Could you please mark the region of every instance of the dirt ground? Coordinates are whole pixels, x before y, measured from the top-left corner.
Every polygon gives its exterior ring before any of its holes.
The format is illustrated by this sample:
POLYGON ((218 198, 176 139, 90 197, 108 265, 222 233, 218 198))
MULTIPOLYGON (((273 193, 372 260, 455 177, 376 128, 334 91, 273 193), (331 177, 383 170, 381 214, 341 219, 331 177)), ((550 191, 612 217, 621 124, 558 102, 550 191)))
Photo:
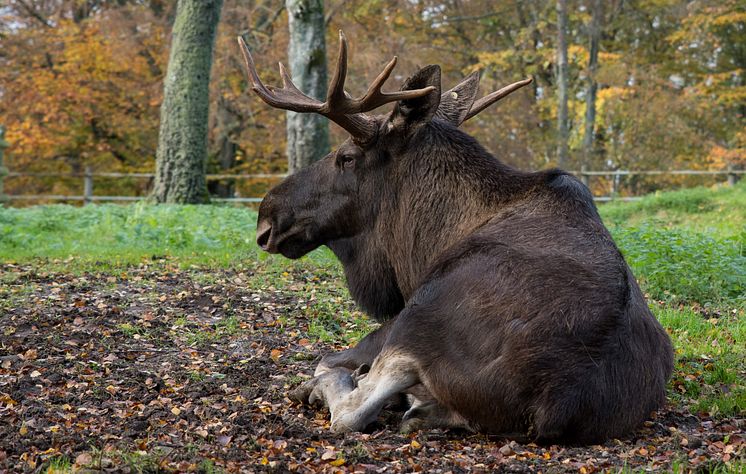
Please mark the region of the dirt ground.
MULTIPOLYGON (((0 470, 32 472, 68 462, 76 468, 112 471, 347 472, 596 472, 625 468, 650 470, 691 469, 703 472, 746 461, 746 419, 712 419, 672 407, 662 410, 630 437, 590 447, 540 446, 463 432, 429 431, 406 436, 396 433, 401 413, 385 412, 370 432, 340 436, 329 432, 328 413, 292 403, 286 393, 312 373, 317 360, 328 351, 341 349, 308 334, 313 318, 308 302, 286 288, 253 289, 251 272, 180 270, 169 265, 132 267, 125 272, 86 274, 46 273, 38 268, 0 264, 0 470)), ((292 276, 303 283, 304 275, 292 276)))

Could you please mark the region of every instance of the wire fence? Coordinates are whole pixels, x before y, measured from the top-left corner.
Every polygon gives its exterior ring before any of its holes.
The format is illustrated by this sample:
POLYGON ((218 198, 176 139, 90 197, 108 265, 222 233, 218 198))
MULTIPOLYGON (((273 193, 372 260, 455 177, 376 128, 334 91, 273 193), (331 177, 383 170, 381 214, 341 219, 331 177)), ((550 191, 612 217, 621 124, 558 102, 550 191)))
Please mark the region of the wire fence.
MULTIPOLYGON (((86 167, 84 173, 26 172, 3 171, 0 175, 0 201, 77 201, 85 204, 96 202, 133 202, 147 199, 148 195, 95 195, 94 190, 95 178, 118 179, 145 179, 150 180, 155 177, 155 173, 94 172, 91 167, 86 167), (77 195, 57 194, 3 194, 3 179, 18 177, 55 178, 77 178, 82 180, 81 186, 82 194, 77 195)), ((607 170, 598 171, 584 170, 570 172, 580 178, 583 183, 591 189, 598 188, 591 186, 591 179, 605 178, 608 195, 594 195, 594 200, 601 202, 618 200, 623 201, 632 201, 642 199, 638 196, 619 196, 620 178, 632 176, 711 176, 716 177, 725 176, 727 185, 734 185, 746 171, 730 167, 726 170, 717 171, 703 170, 607 170)), ((287 174, 260 174, 207 174, 207 181, 230 180, 279 180, 285 178, 287 174)), ((211 197, 211 201, 231 203, 260 203, 263 196, 240 197, 216 197, 211 197)))

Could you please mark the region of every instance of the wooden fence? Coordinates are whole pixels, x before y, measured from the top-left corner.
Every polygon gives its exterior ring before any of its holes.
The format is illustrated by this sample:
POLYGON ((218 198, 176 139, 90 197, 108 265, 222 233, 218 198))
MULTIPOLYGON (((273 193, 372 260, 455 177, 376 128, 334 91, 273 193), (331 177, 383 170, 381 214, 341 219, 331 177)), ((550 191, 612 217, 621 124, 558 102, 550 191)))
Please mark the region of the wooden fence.
MULTIPOLYGON (((93 202, 123 202, 144 200, 148 196, 94 195, 94 178, 129 178, 150 179, 154 178, 154 173, 137 173, 93 172, 92 167, 87 167, 84 173, 16 172, 4 170, 0 174, 0 201, 30 200, 35 201, 81 201, 85 204, 93 202), (3 177, 37 177, 78 178, 82 179, 82 195, 32 194, 3 195, 3 177)), ((595 171, 582 170, 570 172, 580 178, 586 186, 590 186, 591 179, 595 177, 606 177, 609 181, 609 195, 593 196, 596 201, 609 201, 616 200, 629 201, 641 199, 640 197, 624 196, 617 196, 620 178, 625 176, 684 175, 726 176, 728 185, 733 185, 746 170, 730 169, 721 171, 695 170, 617 170, 595 171)), ((242 180, 255 179, 278 180, 284 178, 284 174, 211 174, 206 176, 208 181, 219 180, 242 180)), ((211 201, 235 203, 259 203, 263 197, 256 197, 237 197, 227 198, 211 197, 211 201)))

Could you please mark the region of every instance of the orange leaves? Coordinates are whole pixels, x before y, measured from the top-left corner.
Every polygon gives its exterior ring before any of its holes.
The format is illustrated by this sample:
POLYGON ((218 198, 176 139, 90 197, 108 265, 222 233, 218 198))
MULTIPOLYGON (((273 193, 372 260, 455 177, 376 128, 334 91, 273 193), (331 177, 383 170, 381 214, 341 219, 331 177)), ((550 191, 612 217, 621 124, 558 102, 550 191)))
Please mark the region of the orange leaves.
POLYGON ((272 349, 270 353, 270 357, 274 362, 278 362, 282 354, 282 351, 278 349, 272 349))
MULTIPOLYGON (((121 24, 115 25, 108 15, 96 15, 79 22, 63 19, 56 21, 52 27, 43 27, 35 23, 14 30, 4 39, 5 65, 0 69, 3 97, 0 108, 10 145, 8 163, 13 169, 30 171, 51 170, 70 171, 65 165, 77 166, 87 163, 115 169, 122 165, 137 166, 151 158, 157 141, 158 106, 160 102, 160 70, 157 52, 137 26, 148 18, 115 19, 121 24), (131 34, 114 37, 111 30, 128 29, 131 34), (150 52, 150 63, 143 52, 150 52)), ((7 185, 10 192, 25 183, 10 180, 7 185)), ((60 193, 71 183, 56 183, 60 193)), ((151 28, 151 34, 158 35, 163 28, 151 28)), ((161 42, 160 50, 168 46, 161 42)))

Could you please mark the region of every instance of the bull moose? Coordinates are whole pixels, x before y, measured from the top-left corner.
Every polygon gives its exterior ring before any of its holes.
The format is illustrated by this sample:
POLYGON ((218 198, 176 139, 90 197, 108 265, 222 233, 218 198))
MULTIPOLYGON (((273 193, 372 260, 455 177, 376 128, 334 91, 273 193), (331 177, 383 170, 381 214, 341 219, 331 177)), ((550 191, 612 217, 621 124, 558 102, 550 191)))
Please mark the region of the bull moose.
POLYGON ((267 194, 259 208, 256 243, 264 250, 295 259, 324 244, 341 260, 351 295, 381 325, 352 348, 323 357, 312 379, 296 390, 295 397, 304 402, 324 402, 331 412, 331 429, 337 432, 361 431, 374 421, 388 400, 406 396, 410 403, 403 417, 402 430, 455 427, 546 442, 591 443, 629 433, 665 401, 666 382, 672 372, 673 354, 670 339, 649 309, 632 272, 604 226, 587 187, 561 169, 526 173, 500 162, 458 126, 498 100, 531 81, 524 80, 476 100, 479 76, 474 72, 452 89, 442 93, 439 65, 426 66, 407 79, 399 92, 380 91, 397 61, 392 58, 361 98, 352 98, 344 89, 347 67, 347 41, 340 30, 339 56, 325 102, 310 98, 296 88, 281 63, 282 89, 262 84, 247 45, 238 38, 253 91, 268 105, 280 109, 323 115, 349 132, 350 138, 323 159, 289 177, 267 194), (395 103, 392 113, 374 116, 367 113, 387 103, 395 103))

